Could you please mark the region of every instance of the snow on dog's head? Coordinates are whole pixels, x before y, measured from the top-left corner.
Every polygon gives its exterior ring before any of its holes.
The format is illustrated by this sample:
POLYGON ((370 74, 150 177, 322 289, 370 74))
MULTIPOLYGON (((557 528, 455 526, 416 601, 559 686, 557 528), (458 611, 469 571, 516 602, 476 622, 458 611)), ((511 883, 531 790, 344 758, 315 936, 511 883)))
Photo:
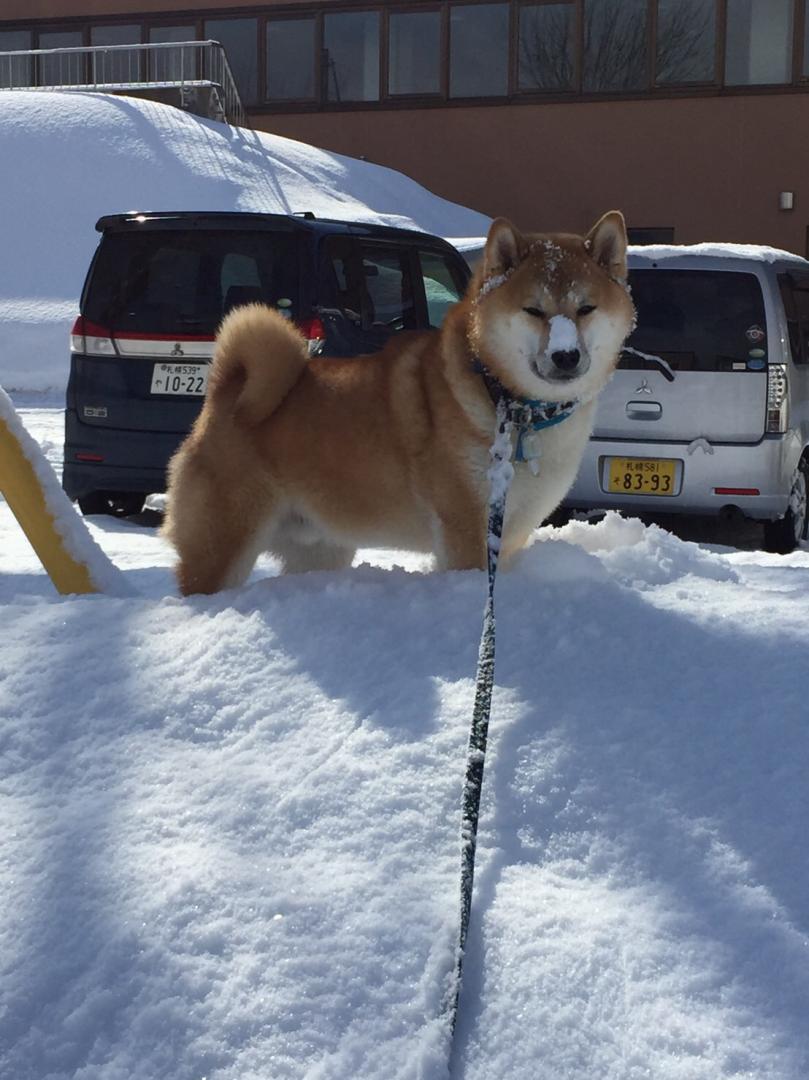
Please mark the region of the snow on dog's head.
POLYGON ((523 235, 507 219, 497 218, 491 226, 476 283, 475 317, 471 328, 473 346, 485 366, 516 396, 553 401, 586 400, 596 395, 613 373, 622 343, 633 327, 635 313, 626 284, 626 230, 622 214, 613 210, 602 217, 586 237, 569 234, 523 235))

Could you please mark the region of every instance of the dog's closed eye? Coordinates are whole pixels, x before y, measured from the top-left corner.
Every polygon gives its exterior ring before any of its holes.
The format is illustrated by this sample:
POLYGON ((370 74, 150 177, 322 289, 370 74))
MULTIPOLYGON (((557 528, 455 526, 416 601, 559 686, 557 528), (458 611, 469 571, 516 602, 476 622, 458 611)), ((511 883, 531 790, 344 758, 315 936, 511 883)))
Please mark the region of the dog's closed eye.
POLYGON ((578 308, 577 315, 581 317, 588 315, 596 310, 596 305, 584 305, 578 308))
POLYGON ((523 307, 523 311, 537 318, 544 319, 545 315, 544 311, 540 308, 527 306, 528 307, 523 307))

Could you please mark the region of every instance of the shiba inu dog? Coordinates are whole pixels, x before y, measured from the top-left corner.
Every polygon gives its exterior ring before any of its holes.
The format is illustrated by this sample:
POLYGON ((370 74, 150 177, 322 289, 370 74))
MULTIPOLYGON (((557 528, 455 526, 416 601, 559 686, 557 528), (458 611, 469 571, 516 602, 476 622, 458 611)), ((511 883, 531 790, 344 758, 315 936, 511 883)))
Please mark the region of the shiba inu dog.
POLYGON ((350 359, 308 358, 304 340, 291 323, 261 304, 238 308, 226 317, 219 331, 206 401, 194 427, 170 463, 165 533, 178 551, 177 577, 181 593, 210 593, 243 583, 262 550, 279 556, 286 572, 348 567, 358 547, 388 547, 434 553, 439 569, 481 568, 486 564, 489 452, 495 433, 497 400, 526 405, 532 418, 517 456, 504 524, 500 558, 512 556, 561 501, 573 481, 592 427, 597 395, 610 377, 635 316, 626 284, 626 231, 622 215, 614 210, 601 218, 586 237, 568 234, 524 235, 502 217, 491 224, 481 263, 464 298, 448 312, 441 330, 398 334, 379 353, 350 359))

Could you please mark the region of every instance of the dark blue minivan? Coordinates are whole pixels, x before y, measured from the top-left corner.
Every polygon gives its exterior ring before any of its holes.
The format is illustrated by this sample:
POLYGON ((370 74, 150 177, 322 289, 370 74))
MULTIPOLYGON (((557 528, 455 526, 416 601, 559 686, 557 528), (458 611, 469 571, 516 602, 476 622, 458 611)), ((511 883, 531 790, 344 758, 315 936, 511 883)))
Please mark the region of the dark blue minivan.
POLYGON ((320 219, 311 216, 224 212, 161 212, 122 214, 100 218, 96 227, 102 235, 82 291, 80 311, 71 333, 71 362, 66 405, 63 487, 84 513, 134 514, 142 508, 146 495, 165 491, 167 463, 199 413, 204 398, 216 331, 224 315, 237 305, 259 301, 274 307, 297 324, 309 341, 312 355, 353 356, 378 350, 395 332, 439 326, 448 307, 463 294, 471 272, 458 251, 440 238, 412 230, 320 219))

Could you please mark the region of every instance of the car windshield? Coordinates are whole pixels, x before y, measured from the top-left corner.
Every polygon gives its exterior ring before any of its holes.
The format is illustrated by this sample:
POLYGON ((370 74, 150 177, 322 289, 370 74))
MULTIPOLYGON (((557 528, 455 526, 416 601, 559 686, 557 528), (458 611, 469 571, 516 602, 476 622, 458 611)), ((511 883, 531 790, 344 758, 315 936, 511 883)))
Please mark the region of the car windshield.
POLYGON ((654 269, 630 271, 629 280, 638 315, 636 328, 628 340, 618 367, 637 370, 668 368, 670 378, 678 371, 704 371, 718 372, 762 370, 766 365, 766 327, 762 289, 754 274, 737 272, 654 269))
POLYGON ((297 261, 294 255, 295 234, 290 232, 209 230, 203 231, 155 230, 136 233, 127 231, 107 233, 102 241, 84 304, 84 315, 91 321, 120 333, 183 335, 213 335, 225 313, 241 304, 258 301, 285 308, 295 315, 298 300, 297 261))

